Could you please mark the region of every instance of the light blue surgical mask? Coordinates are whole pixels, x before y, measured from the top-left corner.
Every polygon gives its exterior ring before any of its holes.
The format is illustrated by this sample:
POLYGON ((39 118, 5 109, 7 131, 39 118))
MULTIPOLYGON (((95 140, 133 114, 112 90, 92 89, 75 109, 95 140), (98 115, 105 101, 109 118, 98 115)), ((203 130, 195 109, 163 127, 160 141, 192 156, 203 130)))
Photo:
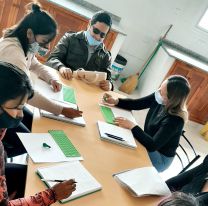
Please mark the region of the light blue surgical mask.
POLYGON ((40 46, 39 46, 38 42, 32 42, 34 43, 29 44, 29 51, 32 53, 37 54, 39 50, 40 46))
POLYGON ((48 52, 49 50, 46 48, 41 47, 38 42, 35 42, 29 45, 29 51, 32 53, 37 54, 37 53, 41 56, 45 56, 48 52))
POLYGON ((49 51, 49 49, 43 47, 39 47, 38 54, 41 56, 45 56, 49 51))
POLYGON ((159 90, 155 91, 155 99, 157 102, 157 103, 162 105, 163 103, 164 105, 164 101, 162 96, 161 95, 159 90))
POLYGON ((103 41, 99 41, 92 37, 92 35, 91 35, 89 30, 87 30, 86 32, 85 30, 85 35, 87 39, 89 45, 92 46, 97 46, 101 44, 102 42, 103 41))

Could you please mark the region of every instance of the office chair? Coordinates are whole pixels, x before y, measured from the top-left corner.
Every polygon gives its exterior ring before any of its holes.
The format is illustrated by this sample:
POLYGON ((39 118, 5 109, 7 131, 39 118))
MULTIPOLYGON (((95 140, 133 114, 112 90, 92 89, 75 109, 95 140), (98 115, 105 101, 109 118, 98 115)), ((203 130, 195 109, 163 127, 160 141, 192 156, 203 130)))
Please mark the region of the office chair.
POLYGON ((179 146, 177 150, 180 149, 180 150, 183 154, 183 156, 185 156, 187 160, 188 163, 185 167, 185 163, 182 160, 182 155, 178 155, 180 154, 176 151, 176 155, 181 163, 183 169, 178 173, 180 174, 184 172, 200 158, 200 155, 197 155, 197 154, 194 148, 191 143, 187 138, 185 135, 185 131, 183 130, 181 135, 186 142, 187 144, 191 149, 194 156, 194 157, 192 160, 191 158, 188 154, 188 153, 185 149, 180 143, 179 146))

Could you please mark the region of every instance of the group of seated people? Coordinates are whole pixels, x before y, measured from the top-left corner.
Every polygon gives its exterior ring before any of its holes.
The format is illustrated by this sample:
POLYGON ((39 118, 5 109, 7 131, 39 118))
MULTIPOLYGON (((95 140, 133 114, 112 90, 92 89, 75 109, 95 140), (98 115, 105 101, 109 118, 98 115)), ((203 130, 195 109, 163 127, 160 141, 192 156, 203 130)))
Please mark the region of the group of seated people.
MULTIPOLYGON (((5 162, 5 157, 11 157, 25 153, 27 152, 15 132, 31 132, 33 115, 25 106, 26 103, 36 107, 58 115, 61 114, 67 117, 72 118, 78 117, 82 115, 82 111, 63 106, 49 99, 34 89, 32 84, 33 80, 30 72, 34 72, 37 76, 52 86, 55 92, 61 91, 62 85, 58 79, 58 77, 51 72, 52 68, 58 70, 61 76, 69 81, 72 77, 73 71, 82 68, 89 71, 99 71, 107 73, 107 79, 100 82, 99 87, 105 91, 113 90, 113 85, 109 68, 111 64, 111 55, 105 48, 103 41, 107 35, 111 28, 112 22, 110 15, 105 11, 97 12, 90 21, 87 30, 75 33, 71 32, 64 35, 51 53, 45 65, 41 64, 36 58, 35 54, 46 55, 50 43, 57 34, 57 25, 54 19, 36 3, 31 3, 28 7, 27 13, 18 24, 5 30, 0 42, 0 137, 0 205, 49 205, 58 200, 66 198, 76 189, 76 185, 73 180, 68 180, 57 184, 52 188, 38 193, 34 196, 23 198, 27 167, 25 165, 21 165, 5 162)), ((154 167, 160 172, 166 170, 172 162, 177 148, 184 125, 188 117, 186 107, 186 103, 190 90, 190 85, 187 79, 179 75, 174 75, 167 78, 156 92, 140 99, 115 99, 110 94, 105 93, 103 97, 103 103, 130 110, 140 110, 149 108, 145 122, 144 129, 127 119, 121 117, 115 118, 115 124, 124 128, 131 130, 135 139, 143 145, 147 150, 151 161, 154 167)), ((206 177, 208 170, 208 157, 206 157, 203 163, 195 168, 180 175, 167 180, 167 184, 172 191, 180 191, 184 193, 175 193, 158 204, 161 206, 180 205, 207 205, 207 193, 205 192, 206 177)))

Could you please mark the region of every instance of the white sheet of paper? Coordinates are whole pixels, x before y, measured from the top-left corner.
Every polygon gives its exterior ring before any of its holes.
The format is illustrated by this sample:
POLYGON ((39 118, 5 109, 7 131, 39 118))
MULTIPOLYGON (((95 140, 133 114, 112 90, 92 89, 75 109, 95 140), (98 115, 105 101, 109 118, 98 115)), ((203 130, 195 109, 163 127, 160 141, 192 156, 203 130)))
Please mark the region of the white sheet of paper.
POLYGON ((61 162, 66 161, 83 160, 83 158, 81 157, 66 157, 57 144, 54 140, 49 133, 17 133, 17 134, 22 142, 28 153, 33 161, 34 162, 38 163, 47 162, 61 162), (42 146, 43 144, 44 143, 48 144, 51 148, 45 148, 42 146))
POLYGON ((125 146, 127 146, 132 148, 136 148, 137 146, 132 133, 131 130, 126 129, 118 126, 106 123, 107 122, 98 121, 98 126, 101 138, 105 140, 111 141, 111 142, 119 144, 125 146), (109 137, 104 133, 108 133, 122 138, 126 141, 123 141, 117 140, 109 137))
POLYGON ((38 78, 38 79, 35 80, 35 89, 41 93, 42 94, 46 96, 51 99, 53 99, 58 101, 62 101, 62 102, 64 101, 63 94, 63 88, 62 90, 58 92, 54 92, 52 87, 49 84, 42 80, 38 78))

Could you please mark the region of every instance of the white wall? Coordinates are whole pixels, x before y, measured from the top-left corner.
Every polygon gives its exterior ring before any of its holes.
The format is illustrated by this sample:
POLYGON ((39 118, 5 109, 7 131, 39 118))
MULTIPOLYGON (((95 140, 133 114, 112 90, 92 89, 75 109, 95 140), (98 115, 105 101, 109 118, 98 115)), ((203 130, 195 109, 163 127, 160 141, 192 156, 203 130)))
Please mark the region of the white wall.
POLYGON ((120 51, 123 56, 127 58, 128 62, 123 75, 128 75, 139 71, 143 64, 157 44, 159 37, 163 35, 171 23, 173 27, 166 38, 177 43, 202 55, 207 56, 208 52, 208 33, 199 30, 196 26, 200 18, 208 6, 208 0, 110 0, 87 0, 87 1, 100 7, 121 17, 121 21, 119 25, 128 35, 120 51))
POLYGON ((175 60, 174 58, 169 56, 164 50, 161 46, 160 48, 149 65, 148 67, 141 76, 140 80, 139 78, 138 88, 136 92, 136 94, 140 97, 148 95, 154 92, 160 85, 162 81, 165 77, 170 67, 171 67, 175 60))

